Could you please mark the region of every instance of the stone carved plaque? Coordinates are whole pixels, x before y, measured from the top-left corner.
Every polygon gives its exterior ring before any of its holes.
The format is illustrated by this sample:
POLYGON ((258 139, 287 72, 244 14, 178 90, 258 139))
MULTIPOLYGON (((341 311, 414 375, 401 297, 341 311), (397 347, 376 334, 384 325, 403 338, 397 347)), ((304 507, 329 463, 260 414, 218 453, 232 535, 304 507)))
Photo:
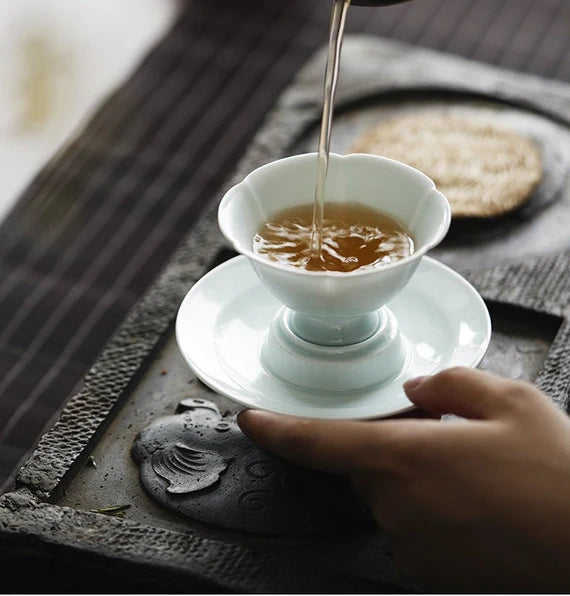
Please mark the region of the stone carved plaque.
POLYGON ((332 475, 315 473, 284 462, 259 449, 241 432, 233 416, 223 416, 214 402, 193 398, 181 401, 178 408, 179 413, 156 420, 140 432, 133 447, 132 454, 140 469, 140 475, 143 486, 152 497, 175 512, 209 524, 233 529, 272 534, 300 534, 338 531, 343 519, 349 520, 352 526, 359 520, 366 524, 367 515, 345 479, 332 475))

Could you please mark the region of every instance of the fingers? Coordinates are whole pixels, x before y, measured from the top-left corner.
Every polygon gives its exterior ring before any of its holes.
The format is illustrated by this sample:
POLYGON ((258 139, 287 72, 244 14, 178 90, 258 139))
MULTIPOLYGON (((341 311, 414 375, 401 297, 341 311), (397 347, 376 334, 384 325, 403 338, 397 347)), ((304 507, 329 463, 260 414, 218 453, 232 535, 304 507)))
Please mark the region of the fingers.
POLYGON ((458 367, 446 370, 430 377, 420 377, 404 383, 404 388, 409 399, 417 406, 433 414, 442 414, 449 413, 469 418, 482 419, 488 419, 502 416, 512 409, 514 395, 519 394, 523 391, 522 384, 498 377, 479 370, 458 367))
MULTIPOLYGON (((470 425, 445 424, 427 419, 420 420, 398 419, 370 422, 335 420, 316 420, 277 415, 262 411, 244 411, 238 417, 238 423, 245 434, 261 447, 300 465, 340 473, 348 473, 388 471, 393 472, 410 465, 410 461, 423 453, 449 454, 458 449, 471 448, 473 436, 478 437, 481 430, 470 425)), ((538 392, 525 384, 506 380, 475 370, 456 368, 404 385, 407 395, 415 405, 434 414, 451 413, 470 418, 485 419, 505 417, 520 409, 516 402, 532 403, 524 396, 538 392)))
POLYGON ((305 419, 273 414, 263 411, 246 410, 238 415, 238 423, 243 432, 262 448, 300 465, 333 472, 348 473, 358 470, 371 470, 380 468, 384 460, 388 461, 393 450, 406 435, 405 425, 413 421, 400 421, 376 423, 372 422, 324 420, 305 419))
POLYGON ((441 414, 435 414, 419 408, 414 408, 413 410, 409 410, 395 415, 389 418, 392 420, 405 419, 411 419, 415 420, 422 419, 441 419, 441 414))

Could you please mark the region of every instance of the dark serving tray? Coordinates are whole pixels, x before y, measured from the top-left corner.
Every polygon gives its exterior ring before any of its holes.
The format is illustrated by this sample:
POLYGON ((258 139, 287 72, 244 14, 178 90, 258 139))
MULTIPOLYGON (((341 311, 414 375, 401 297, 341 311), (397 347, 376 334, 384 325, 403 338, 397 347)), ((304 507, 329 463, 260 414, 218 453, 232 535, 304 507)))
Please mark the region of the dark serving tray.
MULTIPOLYGON (((49 581, 76 586, 86 580, 85 590, 137 590, 291 592, 392 592, 410 589, 410 584, 391 567, 389 546, 379 532, 349 506, 336 481, 324 477, 320 489, 313 478, 295 477, 293 492, 299 495, 315 489, 333 513, 311 534, 292 524, 289 532, 263 529, 264 504, 254 503, 257 530, 236 529, 231 521, 216 525, 185 516, 173 498, 167 508, 157 503, 141 486, 138 467, 130 455, 137 433, 161 417, 175 415, 180 402, 210 401, 230 417, 237 407, 209 390, 187 369, 176 347, 172 325, 182 297, 205 272, 231 256, 216 226, 216 204, 211 205, 160 276, 109 342, 86 377, 82 389, 70 401, 18 475, 16 489, 0 498, 0 552, 6 569, 21 562, 49 581), (128 505, 118 516, 93 511, 128 505)), ((463 273, 486 299, 493 319, 493 340, 482 367, 505 375, 533 381, 562 408, 567 409, 570 395, 570 277, 567 272, 570 255, 570 187, 568 183, 570 86, 518 74, 429 51, 363 37, 350 37, 345 44, 333 150, 343 151, 362 128, 390 115, 429 108, 491 118, 533 136, 541 148, 546 173, 531 208, 485 226, 474 225, 452 235, 433 254, 463 273)), ((313 149, 320 108, 324 56, 321 51, 304 67, 265 122, 227 186, 233 184, 258 165, 291 153, 313 149)))

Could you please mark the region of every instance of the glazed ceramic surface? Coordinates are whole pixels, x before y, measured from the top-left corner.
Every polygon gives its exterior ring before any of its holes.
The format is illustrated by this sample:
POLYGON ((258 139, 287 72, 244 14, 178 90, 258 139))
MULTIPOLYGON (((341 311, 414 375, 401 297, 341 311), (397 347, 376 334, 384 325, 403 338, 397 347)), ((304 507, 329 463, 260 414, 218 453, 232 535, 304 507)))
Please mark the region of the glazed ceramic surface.
POLYGON ((485 354, 491 335, 490 318, 485 304, 473 287, 454 271, 428 257, 422 260, 409 284, 386 305, 397 319, 407 350, 407 360, 397 375, 385 382, 355 391, 325 392, 307 390, 281 380, 264 368, 261 358, 261 350, 272 320, 282 305, 262 284, 245 257, 237 257, 214 269, 193 286, 183 301, 178 314, 176 325, 177 340, 184 358, 198 377, 215 391, 249 408, 258 408, 291 415, 318 418, 372 418, 392 415, 413 408, 402 389, 403 381, 419 375, 432 374, 452 366, 476 366, 485 354))
POLYGON ((328 272, 311 272, 273 262, 253 252, 253 239, 262 224, 268 221, 271 216, 282 209, 312 202, 314 196, 317 162, 316 154, 305 154, 285 158, 258 168, 226 193, 220 204, 218 220, 222 232, 238 252, 248 257, 261 280, 283 304, 303 315, 341 319, 363 315, 379 308, 404 288, 414 273, 423 255, 444 237, 450 225, 450 206, 429 178, 417 170, 396 161, 372 155, 356 154, 343 156, 331 154, 325 194, 325 203, 345 202, 357 202, 380 211, 398 221, 414 237, 416 253, 398 262, 381 267, 356 270, 350 273, 328 272))

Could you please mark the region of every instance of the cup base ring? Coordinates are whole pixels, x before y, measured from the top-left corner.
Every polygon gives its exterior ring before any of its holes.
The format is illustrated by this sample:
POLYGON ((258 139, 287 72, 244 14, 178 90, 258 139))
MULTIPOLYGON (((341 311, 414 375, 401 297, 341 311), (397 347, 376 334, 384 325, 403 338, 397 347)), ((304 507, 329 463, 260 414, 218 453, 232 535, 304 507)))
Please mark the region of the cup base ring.
POLYGON ((279 310, 272 322, 270 329, 261 349, 261 360, 264 367, 269 373, 291 384, 314 391, 338 393, 362 389, 387 381, 397 375, 402 369, 406 360, 407 350, 406 343, 399 330, 395 316, 386 306, 376 311, 379 323, 375 332, 364 341, 342 346, 321 345, 307 341, 296 334, 291 323, 296 313, 285 307, 279 310))

